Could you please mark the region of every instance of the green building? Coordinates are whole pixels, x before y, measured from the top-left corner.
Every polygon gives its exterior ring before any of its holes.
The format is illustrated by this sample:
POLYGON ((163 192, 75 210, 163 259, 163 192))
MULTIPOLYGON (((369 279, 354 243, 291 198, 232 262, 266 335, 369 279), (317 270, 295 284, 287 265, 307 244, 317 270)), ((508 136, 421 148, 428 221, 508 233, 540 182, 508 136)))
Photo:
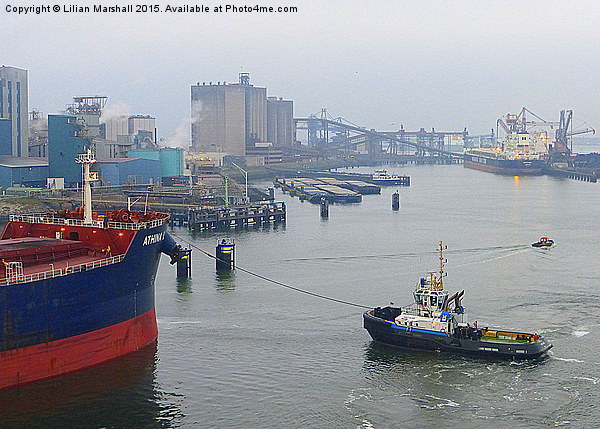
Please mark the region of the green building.
POLYGON ((160 148, 156 149, 140 149, 130 150, 128 153, 128 158, 139 158, 156 160, 160 161, 161 177, 176 177, 183 176, 184 162, 183 149, 179 148, 160 148))

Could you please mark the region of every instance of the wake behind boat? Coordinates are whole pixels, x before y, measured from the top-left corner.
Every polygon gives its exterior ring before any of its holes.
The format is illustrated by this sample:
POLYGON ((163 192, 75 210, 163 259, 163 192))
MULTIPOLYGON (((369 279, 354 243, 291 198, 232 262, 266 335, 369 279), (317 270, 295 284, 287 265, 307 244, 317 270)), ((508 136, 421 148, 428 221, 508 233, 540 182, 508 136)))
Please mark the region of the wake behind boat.
POLYGON ((464 291, 449 295, 443 284, 445 259, 443 255, 444 246, 440 241, 439 248, 440 267, 438 273, 432 272, 418 282, 413 293, 415 302, 407 307, 378 307, 363 313, 364 326, 375 341, 395 346, 406 348, 503 359, 536 359, 545 355, 552 345, 538 334, 492 328, 478 328, 477 323, 471 324, 465 321, 465 310, 461 303, 464 291))

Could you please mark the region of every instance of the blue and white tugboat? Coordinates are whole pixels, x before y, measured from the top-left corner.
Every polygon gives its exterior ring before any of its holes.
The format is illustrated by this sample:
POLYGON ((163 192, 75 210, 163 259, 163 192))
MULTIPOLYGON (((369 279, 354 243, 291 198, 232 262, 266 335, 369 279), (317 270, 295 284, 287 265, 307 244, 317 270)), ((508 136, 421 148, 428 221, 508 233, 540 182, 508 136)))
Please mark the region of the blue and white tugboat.
POLYGON ((444 288, 443 279, 446 275, 444 268, 446 261, 443 252, 446 248, 440 241, 439 250, 440 267, 438 272, 432 272, 418 282, 413 293, 415 302, 407 307, 378 307, 363 314, 364 325, 374 341, 404 348, 504 359, 537 359, 545 355, 552 345, 536 333, 529 333, 492 328, 479 328, 476 323, 470 324, 465 321, 465 308, 460 304, 465 291, 458 292, 450 296, 444 288))

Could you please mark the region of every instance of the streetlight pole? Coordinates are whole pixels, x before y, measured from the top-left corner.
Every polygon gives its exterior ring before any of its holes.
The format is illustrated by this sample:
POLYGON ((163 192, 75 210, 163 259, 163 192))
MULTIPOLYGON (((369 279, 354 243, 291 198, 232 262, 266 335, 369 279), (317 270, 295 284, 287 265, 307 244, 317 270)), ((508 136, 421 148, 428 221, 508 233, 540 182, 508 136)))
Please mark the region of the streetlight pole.
POLYGON ((245 203, 247 203, 249 202, 248 193, 248 173, 243 169, 236 164, 232 162, 231 164, 237 168, 244 174, 245 180, 245 203))

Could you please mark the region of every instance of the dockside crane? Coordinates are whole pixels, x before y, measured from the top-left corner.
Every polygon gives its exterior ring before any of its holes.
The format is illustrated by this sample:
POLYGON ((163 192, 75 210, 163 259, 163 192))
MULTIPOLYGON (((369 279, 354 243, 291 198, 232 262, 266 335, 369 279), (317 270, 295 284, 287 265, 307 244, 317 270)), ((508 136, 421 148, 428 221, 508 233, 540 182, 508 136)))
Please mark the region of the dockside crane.
POLYGON ((524 106, 518 114, 507 114, 506 117, 498 118, 496 126, 497 134, 501 127, 506 134, 514 132, 526 132, 529 127, 547 127, 553 131, 555 128, 554 145, 550 151, 555 157, 558 155, 570 155, 572 152, 572 136, 589 133, 595 134, 595 130, 586 123, 574 130, 573 129, 573 110, 561 110, 559 121, 547 121, 524 106), (533 116, 536 120, 527 120, 527 114, 533 116))
POLYGON ((572 110, 562 110, 560 113, 560 119, 558 128, 555 134, 555 145, 554 152, 567 155, 572 154, 572 137, 576 135, 591 133, 591 134, 595 134, 595 129, 585 123, 577 129, 573 131, 573 114, 572 110))

